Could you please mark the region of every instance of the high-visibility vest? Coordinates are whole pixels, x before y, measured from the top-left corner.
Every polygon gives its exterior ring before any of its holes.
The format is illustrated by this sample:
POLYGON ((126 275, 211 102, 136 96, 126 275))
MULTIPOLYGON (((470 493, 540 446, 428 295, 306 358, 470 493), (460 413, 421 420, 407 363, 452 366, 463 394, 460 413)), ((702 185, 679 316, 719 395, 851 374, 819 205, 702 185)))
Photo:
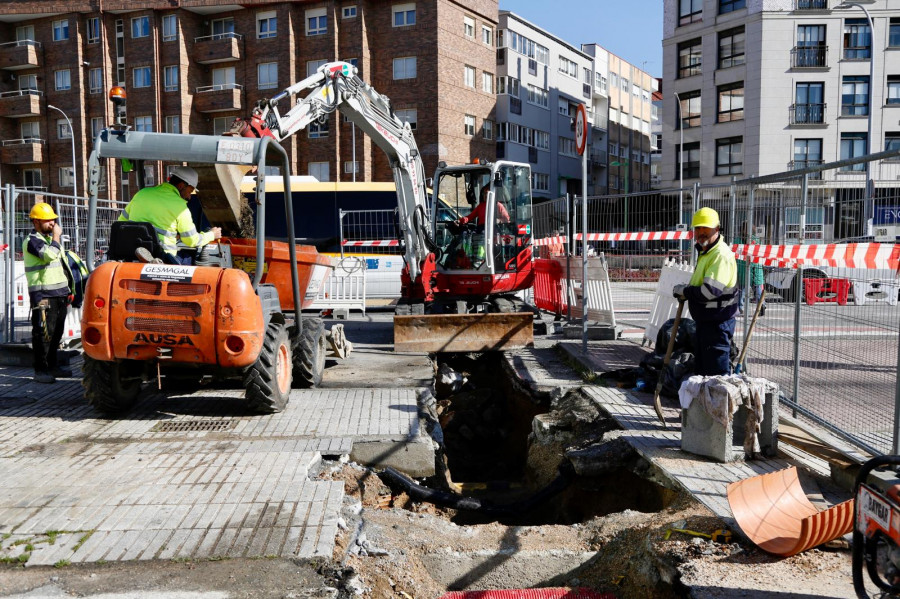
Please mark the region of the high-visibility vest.
POLYGON ((696 267, 685 293, 688 299, 692 318, 699 322, 721 322, 734 316, 738 309, 737 294, 737 264, 732 250, 720 235, 717 242, 699 255, 696 267))
POLYGON ((70 291, 68 279, 61 260, 62 250, 59 244, 53 241, 52 237, 46 236, 34 230, 23 242, 23 253, 26 279, 32 306, 36 306, 42 299, 53 297, 63 297, 68 296, 70 291))
POLYGON ((164 251, 175 256, 177 252, 177 236, 181 236, 181 240, 187 247, 196 247, 208 244, 214 240, 214 234, 210 231, 198 234, 186 202, 180 195, 176 187, 167 182, 156 186, 142 189, 135 195, 118 217, 119 221, 149 222, 154 226, 164 251))

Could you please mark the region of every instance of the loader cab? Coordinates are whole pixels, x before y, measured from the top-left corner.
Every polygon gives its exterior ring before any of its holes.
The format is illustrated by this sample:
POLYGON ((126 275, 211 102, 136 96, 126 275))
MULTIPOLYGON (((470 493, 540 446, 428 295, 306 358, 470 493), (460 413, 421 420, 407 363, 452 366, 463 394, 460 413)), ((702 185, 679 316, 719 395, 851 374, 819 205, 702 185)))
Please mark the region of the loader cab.
POLYGON ((459 271, 495 274, 518 271, 521 267, 520 255, 530 256, 532 224, 532 204, 530 180, 530 169, 528 165, 504 162, 447 167, 439 167, 435 177, 434 239, 440 250, 437 263, 446 271, 459 271))

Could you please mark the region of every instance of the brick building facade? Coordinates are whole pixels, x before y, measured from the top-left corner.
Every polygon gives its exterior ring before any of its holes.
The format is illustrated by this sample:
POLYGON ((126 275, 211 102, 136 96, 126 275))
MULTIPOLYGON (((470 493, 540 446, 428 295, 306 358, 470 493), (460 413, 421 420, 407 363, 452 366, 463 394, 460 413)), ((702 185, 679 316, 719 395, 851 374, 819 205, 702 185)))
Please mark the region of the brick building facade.
MULTIPOLYGON (((480 84, 482 77, 494 77, 498 0, 412 0, 243 2, 239 5, 210 0, 119 0, 31 1, 8 3, 0 17, 0 183, 42 188, 55 193, 72 194, 72 150, 65 116, 73 121, 77 190, 83 196, 87 180, 86 164, 95 132, 114 121, 107 93, 113 85, 122 85, 128 93, 127 124, 136 129, 201 134, 220 134, 236 116, 248 116, 257 100, 271 96, 303 78, 323 61, 344 60, 355 62, 362 78, 390 99, 397 115, 412 122, 427 174, 433 172, 439 160, 452 164, 468 162, 473 157, 495 158, 493 131, 495 95, 480 84)), ((353 180, 352 124, 333 114, 325 125, 316 125, 283 141, 295 174, 312 174, 325 181, 353 180)), ((358 130, 356 136, 357 181, 391 181, 391 172, 383 152, 358 130)), ((118 173, 109 179, 105 195, 111 198, 129 197, 134 190, 134 176, 122 192, 118 173)), ((152 167, 156 182, 164 175, 161 164, 152 167)))

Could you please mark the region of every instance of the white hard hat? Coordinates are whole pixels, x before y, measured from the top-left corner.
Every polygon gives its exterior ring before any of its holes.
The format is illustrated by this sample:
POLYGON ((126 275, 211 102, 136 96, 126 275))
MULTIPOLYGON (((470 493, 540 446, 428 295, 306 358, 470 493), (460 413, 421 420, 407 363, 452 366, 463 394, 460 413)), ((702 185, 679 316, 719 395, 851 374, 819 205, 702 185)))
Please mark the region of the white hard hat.
POLYGON ((172 169, 171 175, 175 176, 196 189, 197 187, 199 177, 197 171, 190 167, 181 166, 177 166, 172 169))

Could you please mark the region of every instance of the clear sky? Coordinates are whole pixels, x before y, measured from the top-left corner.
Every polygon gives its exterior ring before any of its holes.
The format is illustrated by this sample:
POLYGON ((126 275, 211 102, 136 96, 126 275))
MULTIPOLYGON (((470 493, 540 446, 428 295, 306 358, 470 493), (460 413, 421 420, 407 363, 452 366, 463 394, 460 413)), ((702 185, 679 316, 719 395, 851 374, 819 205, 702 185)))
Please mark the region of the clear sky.
POLYGON ((576 47, 584 43, 596 43, 625 60, 657 77, 662 76, 662 40, 663 0, 500 0, 500 9, 510 11, 576 47))

